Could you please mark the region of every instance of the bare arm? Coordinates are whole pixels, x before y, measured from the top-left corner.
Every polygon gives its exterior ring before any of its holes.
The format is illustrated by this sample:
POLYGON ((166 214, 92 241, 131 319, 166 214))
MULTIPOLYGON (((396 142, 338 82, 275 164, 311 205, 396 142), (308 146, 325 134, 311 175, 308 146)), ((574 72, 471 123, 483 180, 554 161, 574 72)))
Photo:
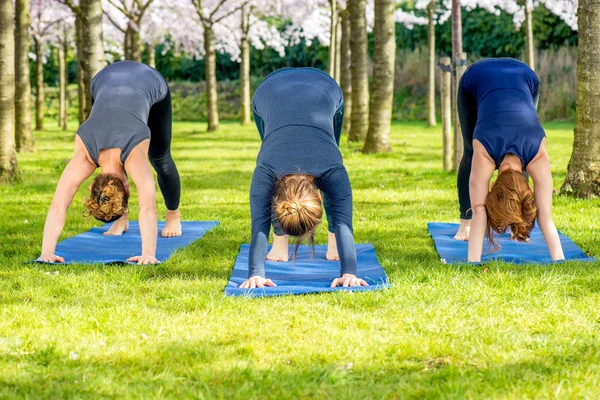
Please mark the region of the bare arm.
POLYGON ((475 150, 473 158, 472 170, 469 183, 472 212, 472 217, 468 247, 468 262, 480 262, 483 249, 483 245, 487 223, 487 215, 486 208, 481 205, 485 204, 489 189, 489 185, 490 179, 495 169, 494 163, 489 160, 483 152, 478 149, 479 146, 475 146, 475 150))
POLYGON ((139 264, 152 264, 160 262, 155 258, 156 253, 158 229, 157 222, 156 199, 155 183, 152 169, 147 157, 149 141, 144 141, 134 149, 126 162, 126 169, 135 184, 138 194, 138 200, 140 209, 138 217, 142 241, 142 251, 141 256, 132 257, 127 261, 136 262, 139 264))
POLYGON ((81 183, 90 176, 94 172, 95 167, 87 158, 85 148, 79 148, 84 145, 77 140, 75 154, 64 170, 59 181, 50 207, 47 216, 44 229, 42 248, 42 253, 38 260, 48 262, 64 261, 64 259, 55 255, 56 246, 64 225, 66 218, 66 211, 70 205, 81 183))
POLYGON ((549 250, 549 252, 553 260, 563 260, 564 256, 562 247, 556 226, 553 221, 552 214, 552 206, 553 184, 549 157, 544 146, 540 151, 539 156, 528 166, 527 170, 533 179, 535 194, 535 200, 538 212, 537 220, 549 250))

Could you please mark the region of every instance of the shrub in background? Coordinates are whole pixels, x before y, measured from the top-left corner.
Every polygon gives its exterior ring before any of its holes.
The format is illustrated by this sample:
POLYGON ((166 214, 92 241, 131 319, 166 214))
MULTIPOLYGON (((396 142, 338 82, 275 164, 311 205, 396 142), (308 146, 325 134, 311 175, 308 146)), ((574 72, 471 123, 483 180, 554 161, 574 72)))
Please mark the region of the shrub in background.
MULTIPOLYGON (((540 80, 540 99, 538 113, 542 122, 574 119, 577 81, 577 49, 573 47, 563 47, 556 50, 548 49, 537 52, 536 71, 540 80)), ((413 50, 398 49, 395 76, 395 93, 393 107, 393 119, 398 120, 413 121, 426 119, 427 63, 427 51, 421 47, 413 50)), ((170 82, 173 105, 173 116, 175 121, 206 121, 206 99, 204 82, 170 82)), ((218 81, 219 104, 218 102, 220 117, 223 121, 239 119, 239 81, 235 80, 218 81)), ((46 116, 58 120, 58 89, 49 86, 46 90, 46 116)), ((77 85, 68 85, 68 117, 74 121, 77 117, 77 85)), ((441 108, 439 93, 439 69, 436 69, 436 105, 439 121, 441 108)), ((251 78, 251 92, 253 93, 263 78, 251 78)), ((473 62, 477 58, 471 57, 469 61, 473 62)))

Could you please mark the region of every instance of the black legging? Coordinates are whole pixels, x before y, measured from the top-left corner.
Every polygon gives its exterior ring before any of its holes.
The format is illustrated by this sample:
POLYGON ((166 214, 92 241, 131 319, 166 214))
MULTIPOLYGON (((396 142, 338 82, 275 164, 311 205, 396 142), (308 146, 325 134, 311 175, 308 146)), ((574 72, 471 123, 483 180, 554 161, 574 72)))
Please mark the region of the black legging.
MULTIPOLYGON (((476 99, 462 88, 462 79, 457 93, 458 113, 462 131, 464 153, 458 171, 457 183, 460 211, 460 218, 467 220, 472 219, 469 184, 474 150, 473 149, 473 142, 474 132, 477 122, 477 115, 478 115, 476 99)), ((534 97, 534 102, 536 109, 539 101, 539 93, 534 97)), ((529 180, 528 174, 524 171, 525 178, 529 180)))
POLYGON ((472 215, 470 212, 471 207, 470 196, 469 183, 471 171, 473 154, 473 137, 475 128, 477 121, 477 104, 475 99, 463 90, 461 80, 457 94, 458 113, 461 126, 463 141, 463 156, 459 168, 457 182, 460 211, 460 219, 471 219, 472 215))
POLYGON ((157 173, 159 186, 168 210, 175 210, 179 208, 181 188, 179 173, 172 157, 170 149, 172 136, 172 108, 170 92, 167 92, 167 96, 162 100, 151 107, 147 124, 151 132, 151 137, 148 155, 151 163, 157 173))

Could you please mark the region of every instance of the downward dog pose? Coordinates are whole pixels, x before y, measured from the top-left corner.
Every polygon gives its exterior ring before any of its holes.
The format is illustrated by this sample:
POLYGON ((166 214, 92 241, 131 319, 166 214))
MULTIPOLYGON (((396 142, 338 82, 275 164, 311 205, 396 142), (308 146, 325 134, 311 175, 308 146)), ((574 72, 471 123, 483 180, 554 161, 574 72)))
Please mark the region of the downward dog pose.
POLYGON ((538 119, 536 109, 539 97, 539 82, 535 73, 523 62, 513 59, 485 59, 470 66, 461 80, 458 92, 458 108, 464 143, 464 153, 458 173, 458 190, 461 218, 461 225, 454 239, 469 241, 468 258, 469 262, 480 262, 484 239, 486 235, 494 246, 493 232, 502 233, 509 229, 513 240, 525 242, 529 239, 536 217, 553 260, 564 259, 563 251, 552 216, 552 200, 553 188, 549 157, 546 148, 546 135, 538 119), (489 186, 491 177, 498 168, 498 178, 490 190, 489 186), (528 174, 534 180, 535 196, 528 182, 528 174))
POLYGON ((368 286, 365 281, 356 277, 357 264, 352 225, 352 193, 349 179, 338 147, 343 123, 343 95, 337 83, 327 74, 315 68, 287 68, 272 72, 258 88, 253 99, 254 117, 262 142, 251 184, 250 199, 252 222, 252 237, 249 255, 249 279, 242 284, 243 289, 276 285, 269 279, 265 279, 264 264, 265 258, 275 261, 288 261, 288 235, 296 236, 296 249, 305 238, 313 245, 315 230, 322 218, 322 199, 324 203, 329 226, 327 260, 341 260, 340 278, 335 279, 331 286, 368 286), (274 243, 271 252, 266 256, 271 224, 274 229, 274 243))
POLYGON ((162 232, 163 238, 182 235, 179 209, 180 193, 180 178, 170 152, 172 129, 172 115, 171 100, 168 85, 158 71, 139 62, 125 61, 110 65, 99 72, 92 81, 92 110, 89 117, 79 128, 76 136, 74 154, 61 176, 45 223, 42 254, 37 260, 49 262, 65 262, 62 257, 55 255, 56 245, 66 219, 66 212, 82 182, 90 176, 98 166, 102 170, 90 186, 90 197, 86 202, 87 211, 98 220, 115 223, 104 235, 120 235, 128 229, 128 209, 129 187, 126 174, 130 176, 137 188, 140 208, 139 221, 142 239, 142 255, 133 257, 127 261, 143 264, 157 263, 156 255, 157 221, 155 184, 150 163, 157 172, 159 185, 167 206, 166 225, 162 232))

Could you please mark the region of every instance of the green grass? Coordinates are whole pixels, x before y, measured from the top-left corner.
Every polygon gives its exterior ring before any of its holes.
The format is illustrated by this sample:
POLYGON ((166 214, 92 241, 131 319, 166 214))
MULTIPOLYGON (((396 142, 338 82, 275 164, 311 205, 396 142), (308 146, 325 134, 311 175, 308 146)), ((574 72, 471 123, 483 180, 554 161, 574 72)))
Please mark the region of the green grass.
MULTIPOLYGON (((19 156, 23 179, 13 186, 0 187, 0 398, 357 398, 597 398, 600 388, 600 263, 569 263, 553 266, 518 266, 494 262, 484 267, 442 265, 425 227, 428 221, 457 221, 455 174, 441 171, 441 129, 428 129, 418 124, 393 125, 393 154, 366 156, 343 139, 342 149, 354 189, 356 241, 374 243, 380 260, 394 286, 390 290, 356 294, 339 293, 262 299, 226 298, 222 294, 240 244, 250 241, 248 190, 259 141, 254 128, 225 123, 219 133, 204 133, 204 124, 176 123, 173 153, 183 180, 183 218, 191 220, 221 220, 220 226, 160 266, 31 265, 22 263, 39 256, 45 215, 60 173, 73 150, 73 132, 63 133, 53 128, 36 134, 38 153, 19 156)), ((586 201, 557 196, 555 203, 556 225, 586 251, 600 257, 600 200, 586 201)), ((564 179, 572 141, 572 125, 554 124, 547 126, 556 189, 564 179)), ((74 200, 62 238, 70 237, 99 224, 81 216, 87 184, 83 185, 74 200)), ((326 242, 324 226, 318 232, 317 242, 326 242)))

